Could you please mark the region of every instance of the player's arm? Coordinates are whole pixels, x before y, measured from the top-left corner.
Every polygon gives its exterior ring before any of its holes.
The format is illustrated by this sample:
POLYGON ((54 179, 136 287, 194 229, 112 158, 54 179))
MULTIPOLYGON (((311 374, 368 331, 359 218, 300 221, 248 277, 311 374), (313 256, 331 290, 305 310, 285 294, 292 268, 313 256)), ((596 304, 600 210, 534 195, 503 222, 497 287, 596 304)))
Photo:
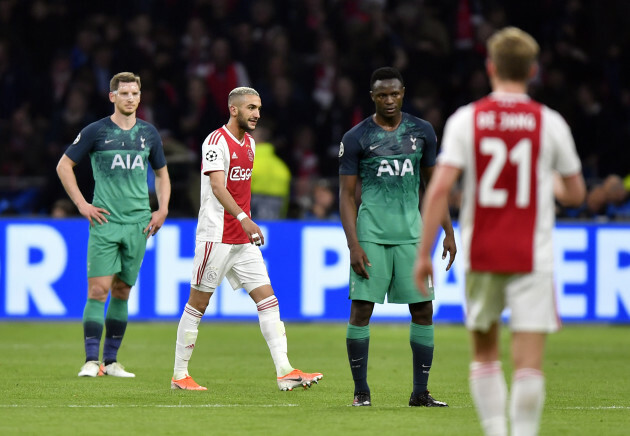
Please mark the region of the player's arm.
POLYGON ((444 211, 448 205, 447 199, 449 192, 461 173, 461 170, 454 167, 443 165, 439 165, 436 170, 427 189, 423 202, 422 208, 423 230, 417 258, 414 269, 414 276, 416 284, 422 293, 428 297, 428 291, 425 285, 425 279, 433 274, 431 259, 431 251, 436 238, 438 229, 444 222, 444 211))
POLYGON ((108 222, 105 214, 110 215, 110 212, 102 208, 98 208, 87 202, 78 185, 74 170, 76 163, 65 154, 61 158, 56 168, 59 178, 65 190, 72 201, 73 201, 81 215, 85 217, 89 220, 91 226, 95 225, 94 220, 100 224, 108 222))
POLYGON ((155 182, 156 194, 158 202, 158 209, 152 213, 150 222, 143 231, 146 235, 147 238, 156 234, 163 225, 168 214, 168 208, 171 192, 171 185, 167 167, 164 166, 154 171, 155 175, 155 182))
POLYGON ((357 175, 340 175, 340 191, 339 195, 340 201, 340 215, 343 228, 346 236, 347 242, 350 252, 350 259, 353 270, 359 275, 369 280, 369 275, 365 266, 371 266, 366 254, 359 243, 356 230, 357 212, 356 197, 357 175))
MULTIPOLYGON (((224 208, 229 213, 236 218, 245 213, 238 205, 225 186, 225 172, 221 170, 209 172, 209 177, 212 191, 214 195, 224 208)), ((258 245, 264 245, 264 237, 260 228, 251 218, 247 217, 240 220, 243 229, 247 235, 251 243, 258 245)))
POLYGON ((581 165, 572 134, 568 125, 559 113, 550 109, 545 107, 543 113, 545 117, 545 125, 552 143, 555 154, 554 159, 553 191, 556 198, 561 205, 569 207, 580 206, 584 201, 586 193, 585 183, 583 178, 581 165))
MULTIPOLYGON (((445 233, 445 237, 443 243, 443 248, 442 259, 446 259, 447 251, 449 254, 449 261, 446 268, 446 272, 450 269, 455 259, 457 249, 454 237, 454 232, 448 206, 448 201, 446 204, 438 209, 444 211, 441 222, 442 227, 445 233)), ((434 174, 435 166, 429 167, 421 167, 422 176, 426 186, 430 186, 430 182, 434 174)), ((423 224, 425 219, 423 212, 422 214, 423 224)), ((422 211, 424 212, 424 206, 422 211)))
POLYGON ((586 191, 585 182, 581 173, 579 173, 567 176, 562 176, 557 173, 554 173, 554 194, 559 203, 566 207, 576 207, 581 205, 585 199, 586 191))

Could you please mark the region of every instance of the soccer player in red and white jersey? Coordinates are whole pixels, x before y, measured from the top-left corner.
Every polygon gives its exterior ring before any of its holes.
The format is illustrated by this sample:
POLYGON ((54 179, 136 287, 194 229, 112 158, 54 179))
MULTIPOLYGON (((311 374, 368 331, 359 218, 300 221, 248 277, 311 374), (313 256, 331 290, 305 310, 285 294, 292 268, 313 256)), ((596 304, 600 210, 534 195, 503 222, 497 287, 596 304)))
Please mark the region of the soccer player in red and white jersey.
POLYGON ((581 166, 568 125, 557 112, 530 99, 526 94, 527 82, 537 71, 538 44, 530 35, 512 26, 498 32, 489 39, 486 67, 494 91, 487 97, 461 108, 447 121, 437 168, 429 185, 422 208, 424 227, 415 268, 417 286, 425 293, 425 278, 433 274, 430 255, 450 189, 462 174, 464 189, 460 219, 466 276, 466 326, 471 332, 473 359, 470 365, 470 389, 485 435, 506 435, 508 430, 507 405, 509 401, 509 420, 512 435, 534 435, 538 431, 545 395, 542 367, 546 334, 559 329, 553 289, 552 230, 554 226, 554 196, 565 205, 580 205, 585 195, 585 185, 581 173, 581 166), (509 396, 499 357, 499 328, 502 310, 510 308, 510 327, 512 334, 513 379, 509 396))
POLYGON ((280 319, 278 301, 272 288, 259 246, 264 244, 264 236, 260 228, 250 217, 251 181, 255 149, 255 143, 249 132, 254 130, 260 116, 261 100, 257 91, 247 87, 238 87, 231 91, 228 98, 230 117, 227 124, 208 135, 202 146, 201 191, 201 203, 198 221, 194 261, 189 300, 184 309, 177 332, 174 372, 171 384, 171 389, 208 390, 196 383, 188 373, 188 365, 198 336, 198 326, 213 293, 226 276, 234 290, 244 288, 256 304, 262 333, 269 347, 276 368, 278 388, 282 390, 290 390, 298 386, 309 387, 322 378, 322 373, 305 373, 291 366, 287 356, 287 342, 284 325, 280 319))

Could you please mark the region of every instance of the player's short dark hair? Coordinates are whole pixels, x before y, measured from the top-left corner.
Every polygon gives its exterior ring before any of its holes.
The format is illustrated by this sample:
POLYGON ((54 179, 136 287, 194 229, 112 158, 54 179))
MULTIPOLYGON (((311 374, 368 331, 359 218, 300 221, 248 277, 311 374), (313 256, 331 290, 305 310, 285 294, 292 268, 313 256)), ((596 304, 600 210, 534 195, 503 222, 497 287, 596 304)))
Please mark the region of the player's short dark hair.
POLYGON ((403 78, 400 72, 396 68, 390 67, 382 67, 377 69, 372 73, 370 81, 370 89, 372 89, 375 82, 381 80, 398 79, 404 88, 404 83, 403 78))

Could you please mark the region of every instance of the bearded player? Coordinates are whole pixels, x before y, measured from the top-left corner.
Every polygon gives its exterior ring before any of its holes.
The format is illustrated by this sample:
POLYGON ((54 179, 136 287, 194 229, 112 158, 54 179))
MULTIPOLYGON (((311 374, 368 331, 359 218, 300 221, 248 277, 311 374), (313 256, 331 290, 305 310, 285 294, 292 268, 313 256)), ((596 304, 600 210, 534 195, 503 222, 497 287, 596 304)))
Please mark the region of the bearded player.
POLYGON ((308 387, 322 379, 322 373, 306 373, 292 367, 287 356, 287 341, 284 324, 280 319, 278 301, 273 291, 259 246, 264 245, 264 236, 259 226, 250 217, 251 179, 256 144, 249 132, 254 130, 260 116, 261 100, 257 91, 246 86, 232 89, 228 98, 230 117, 227 124, 208 135, 202 146, 201 204, 198 221, 194 261, 189 300, 184 309, 177 331, 174 372, 171 382, 171 389, 208 390, 196 383, 188 373, 188 364, 196 344, 199 324, 213 293, 226 276, 233 289, 244 288, 256 305, 262 334, 268 345, 276 369, 277 385, 280 390, 290 390, 298 386, 308 387))

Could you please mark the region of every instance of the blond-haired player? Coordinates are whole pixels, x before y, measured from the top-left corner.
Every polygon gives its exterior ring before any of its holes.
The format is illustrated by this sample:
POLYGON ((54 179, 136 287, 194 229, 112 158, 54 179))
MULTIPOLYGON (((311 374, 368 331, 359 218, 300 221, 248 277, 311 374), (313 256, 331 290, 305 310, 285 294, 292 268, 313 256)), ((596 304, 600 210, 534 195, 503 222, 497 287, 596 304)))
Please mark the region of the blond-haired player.
POLYGON ((486 67, 493 91, 490 95, 461 108, 447 121, 437 168, 429 186, 422 209, 424 228, 415 269, 416 283, 426 293, 425 280, 432 272, 430 253, 450 189, 461 174, 464 188, 460 219, 463 253, 466 271, 466 326, 471 331, 473 358, 470 367, 470 389, 485 435, 506 435, 508 431, 507 409, 512 435, 534 435, 538 431, 545 395, 542 367, 546 334, 558 330, 559 322, 555 308, 552 270, 553 266, 552 231, 554 224, 554 195, 564 205, 580 205, 584 197, 585 189, 580 163, 569 127, 558 113, 526 96, 527 83, 537 70, 538 45, 531 35, 510 26, 494 34, 489 40, 486 67), (499 357, 499 328, 502 312, 506 307, 510 309, 510 326, 512 333, 513 378, 509 395, 499 357))

